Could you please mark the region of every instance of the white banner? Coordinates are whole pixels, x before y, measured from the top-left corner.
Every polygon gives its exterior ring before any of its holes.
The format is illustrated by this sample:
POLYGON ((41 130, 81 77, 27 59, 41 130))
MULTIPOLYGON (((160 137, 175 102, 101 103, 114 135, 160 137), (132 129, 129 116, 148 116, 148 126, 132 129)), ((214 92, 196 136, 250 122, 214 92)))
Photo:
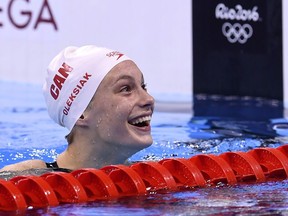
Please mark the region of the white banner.
POLYGON ((170 94, 192 95, 192 29, 191 0, 123 0, 119 1, 114 0, 10 0, 0 0, 0 41, 1 51, 0 80, 14 80, 23 82, 42 83, 45 75, 46 68, 51 59, 63 48, 70 45, 80 46, 90 44, 112 48, 123 52, 136 61, 144 74, 150 92, 157 95, 170 94))

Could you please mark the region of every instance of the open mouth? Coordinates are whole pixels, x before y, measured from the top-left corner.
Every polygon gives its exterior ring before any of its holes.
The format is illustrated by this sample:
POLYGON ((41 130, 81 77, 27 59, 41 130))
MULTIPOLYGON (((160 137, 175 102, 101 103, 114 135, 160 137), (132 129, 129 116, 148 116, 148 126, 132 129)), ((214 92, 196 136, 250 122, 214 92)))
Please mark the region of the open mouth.
POLYGON ((152 116, 144 116, 146 117, 142 117, 134 119, 130 121, 128 121, 128 123, 134 126, 139 127, 143 127, 148 126, 150 125, 151 117, 152 116))

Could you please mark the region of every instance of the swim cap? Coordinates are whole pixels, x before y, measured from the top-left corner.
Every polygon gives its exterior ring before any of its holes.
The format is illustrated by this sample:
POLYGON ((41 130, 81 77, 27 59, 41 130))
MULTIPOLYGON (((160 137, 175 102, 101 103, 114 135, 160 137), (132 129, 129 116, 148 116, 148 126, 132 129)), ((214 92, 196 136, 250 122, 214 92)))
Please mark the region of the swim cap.
POLYGON ((61 51, 51 62, 48 67, 46 79, 43 87, 43 91, 49 115, 55 122, 65 127, 70 131, 71 131, 76 122, 83 113, 87 107, 98 87, 105 76, 114 66, 125 60, 130 60, 127 56, 119 52, 105 48, 88 45, 89 46, 77 47, 68 47, 61 51))

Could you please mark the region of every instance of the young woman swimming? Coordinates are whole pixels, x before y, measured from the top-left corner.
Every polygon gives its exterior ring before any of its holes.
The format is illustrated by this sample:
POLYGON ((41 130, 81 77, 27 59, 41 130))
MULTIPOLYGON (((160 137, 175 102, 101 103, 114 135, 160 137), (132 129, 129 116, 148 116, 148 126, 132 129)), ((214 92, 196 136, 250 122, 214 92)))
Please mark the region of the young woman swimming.
POLYGON ((135 63, 125 55, 117 51, 90 45, 81 47, 68 47, 61 51, 51 62, 48 67, 46 79, 43 89, 49 115, 58 124, 65 127, 70 131, 67 137, 68 144, 67 149, 58 156, 56 161, 52 163, 46 163, 41 160, 29 160, 6 166, 0 170, 1 171, 18 171, 30 169, 49 168, 62 168, 72 170, 83 168, 99 168, 111 164, 118 164, 123 163, 131 156, 138 151, 151 145, 152 141, 150 122, 153 113, 154 105, 154 100, 152 96, 148 94, 142 73, 135 63))

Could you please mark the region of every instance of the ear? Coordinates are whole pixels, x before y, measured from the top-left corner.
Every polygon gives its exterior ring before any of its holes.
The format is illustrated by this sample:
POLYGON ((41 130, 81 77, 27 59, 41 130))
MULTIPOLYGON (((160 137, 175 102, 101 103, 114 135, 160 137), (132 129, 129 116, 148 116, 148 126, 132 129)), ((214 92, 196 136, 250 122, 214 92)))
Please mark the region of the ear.
POLYGON ((76 122, 75 125, 82 127, 87 127, 88 126, 88 122, 87 119, 83 113, 76 122))

